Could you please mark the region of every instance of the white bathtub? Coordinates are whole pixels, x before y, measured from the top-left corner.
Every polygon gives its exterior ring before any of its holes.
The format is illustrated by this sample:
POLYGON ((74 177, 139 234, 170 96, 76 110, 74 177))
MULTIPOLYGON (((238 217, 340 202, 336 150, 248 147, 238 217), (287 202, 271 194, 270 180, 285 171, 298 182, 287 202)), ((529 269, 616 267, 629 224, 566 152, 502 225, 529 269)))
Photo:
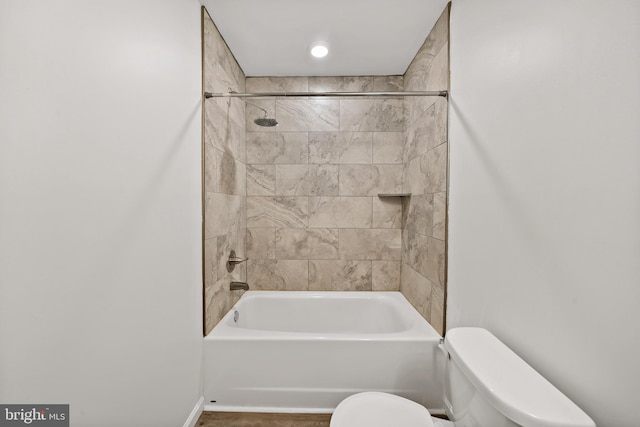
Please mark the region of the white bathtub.
POLYGON ((346 396, 363 391, 385 391, 406 397, 422 404, 437 413, 442 409, 442 381, 436 373, 441 372, 438 345, 441 337, 417 312, 399 292, 320 292, 248 291, 204 339, 205 411, 297 412, 330 413, 346 396))

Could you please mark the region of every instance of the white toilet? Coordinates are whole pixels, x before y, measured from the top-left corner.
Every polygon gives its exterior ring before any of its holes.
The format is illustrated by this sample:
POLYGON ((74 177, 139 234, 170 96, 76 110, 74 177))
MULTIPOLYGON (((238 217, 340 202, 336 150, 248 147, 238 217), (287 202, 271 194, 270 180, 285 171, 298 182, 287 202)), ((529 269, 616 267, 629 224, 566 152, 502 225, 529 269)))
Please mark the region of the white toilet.
POLYGON ((331 418, 330 427, 536 427, 595 427, 595 423, 576 405, 487 330, 480 328, 456 328, 447 332, 444 347, 449 356, 446 365, 444 407, 451 422, 432 417, 423 406, 402 397, 380 392, 363 392, 348 397, 337 406, 331 418))

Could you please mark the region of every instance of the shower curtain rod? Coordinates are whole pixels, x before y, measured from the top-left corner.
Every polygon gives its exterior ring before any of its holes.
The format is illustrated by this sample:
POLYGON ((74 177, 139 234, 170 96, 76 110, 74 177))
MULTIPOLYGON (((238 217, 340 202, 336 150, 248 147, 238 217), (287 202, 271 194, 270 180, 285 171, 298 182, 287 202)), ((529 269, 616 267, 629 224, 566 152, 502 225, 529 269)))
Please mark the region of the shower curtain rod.
POLYGON ((445 90, 441 91, 419 91, 397 92, 276 92, 254 93, 238 93, 234 92, 220 93, 203 92, 206 99, 214 97, 238 97, 242 98, 263 97, 338 97, 342 96, 351 97, 380 96, 398 97, 411 96, 432 96, 447 97, 449 93, 445 90))

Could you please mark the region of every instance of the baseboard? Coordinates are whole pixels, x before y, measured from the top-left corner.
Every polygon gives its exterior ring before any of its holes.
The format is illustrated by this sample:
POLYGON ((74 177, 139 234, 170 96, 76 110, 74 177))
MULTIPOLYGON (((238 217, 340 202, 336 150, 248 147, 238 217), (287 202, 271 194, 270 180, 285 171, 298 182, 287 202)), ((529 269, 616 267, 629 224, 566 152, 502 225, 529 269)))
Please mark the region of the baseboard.
POLYGON ((198 420, 203 411, 204 407, 204 396, 201 396, 195 406, 188 418, 185 422, 183 427, 195 427, 198 420))
POLYGON ((207 404, 209 405, 204 405, 204 412, 218 412, 241 413, 260 413, 267 414, 265 413, 286 414, 332 414, 335 408, 333 407, 324 408, 314 407, 307 408, 303 407, 271 407, 249 406, 238 406, 216 405, 207 404))

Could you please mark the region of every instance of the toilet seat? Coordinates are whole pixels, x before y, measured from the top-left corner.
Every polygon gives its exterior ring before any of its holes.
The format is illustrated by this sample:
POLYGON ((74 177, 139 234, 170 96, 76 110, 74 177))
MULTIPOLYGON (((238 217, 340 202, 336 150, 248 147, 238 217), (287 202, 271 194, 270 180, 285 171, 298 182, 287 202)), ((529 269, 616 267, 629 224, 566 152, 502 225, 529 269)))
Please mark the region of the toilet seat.
POLYGON ((336 408, 331 418, 330 427, 434 427, 432 417, 426 408, 414 402, 404 398, 386 393, 376 392, 362 392, 351 396, 342 401, 336 408))

